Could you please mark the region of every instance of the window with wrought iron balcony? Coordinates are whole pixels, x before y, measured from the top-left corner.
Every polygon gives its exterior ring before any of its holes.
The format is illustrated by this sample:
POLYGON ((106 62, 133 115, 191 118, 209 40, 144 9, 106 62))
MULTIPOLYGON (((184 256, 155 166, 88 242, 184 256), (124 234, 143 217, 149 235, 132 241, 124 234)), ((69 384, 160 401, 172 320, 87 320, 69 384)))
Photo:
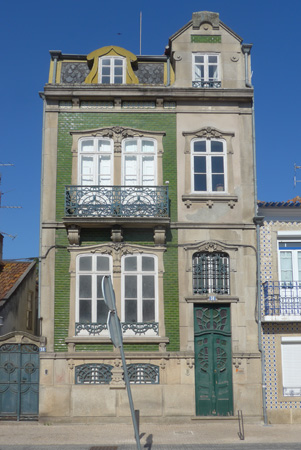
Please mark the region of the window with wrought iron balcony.
POLYGON ((78 163, 78 185, 66 186, 65 197, 65 218, 72 218, 110 218, 116 221, 126 219, 169 219, 169 205, 168 184, 157 186, 158 172, 162 173, 162 169, 158 169, 157 140, 149 138, 126 138, 122 140, 121 151, 121 169, 114 157, 114 140, 101 137, 94 138, 90 137, 79 140, 78 163), (116 186, 114 178, 122 182, 116 186))
POLYGON ((192 63, 193 67, 192 68, 193 78, 192 83, 192 87, 199 88, 219 88, 221 87, 219 62, 220 56, 219 54, 207 54, 193 53, 192 63))
POLYGON ((267 281, 263 283, 264 303, 264 312, 266 321, 301 321, 301 242, 279 242, 278 247, 279 271, 280 279, 276 281, 267 281))

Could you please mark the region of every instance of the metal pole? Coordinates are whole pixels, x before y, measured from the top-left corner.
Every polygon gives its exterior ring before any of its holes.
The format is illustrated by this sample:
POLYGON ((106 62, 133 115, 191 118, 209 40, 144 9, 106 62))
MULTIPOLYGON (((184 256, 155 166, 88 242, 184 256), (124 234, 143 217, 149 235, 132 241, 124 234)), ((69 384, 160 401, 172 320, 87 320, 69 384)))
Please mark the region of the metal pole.
POLYGON ((120 349, 120 353, 122 361, 124 373, 124 378, 127 390, 129 402, 132 418, 134 428, 135 436, 137 447, 138 450, 141 450, 139 434, 136 418, 135 413, 132 397, 129 379, 128 374, 125 357, 123 347, 121 344, 120 349))

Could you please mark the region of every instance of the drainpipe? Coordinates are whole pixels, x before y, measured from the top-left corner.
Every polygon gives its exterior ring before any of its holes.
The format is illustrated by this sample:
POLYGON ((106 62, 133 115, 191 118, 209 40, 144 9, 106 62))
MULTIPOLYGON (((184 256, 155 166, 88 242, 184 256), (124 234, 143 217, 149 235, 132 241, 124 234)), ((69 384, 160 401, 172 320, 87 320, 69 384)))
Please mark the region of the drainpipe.
MULTIPOLYGON (((256 273, 257 295, 257 311, 258 333, 258 349, 261 354, 261 370, 262 390, 263 412, 264 425, 267 425, 266 391, 265 376, 264 370, 265 362, 265 355, 262 346, 262 333, 261 310, 261 294, 260 271, 260 228, 263 224, 264 217, 258 216, 257 195, 257 180, 256 157, 256 148, 255 125, 255 118, 254 97, 253 95, 252 110, 252 136, 253 158, 254 182, 254 207, 255 213, 254 222, 256 226, 256 239, 257 243, 256 262, 256 273)), ((245 86, 252 89, 253 87, 249 79, 249 68, 248 59, 250 59, 250 55, 252 44, 242 44, 242 51, 245 57, 245 86)))
POLYGON ((245 61, 245 86, 251 88, 253 87, 249 79, 249 66, 248 61, 250 58, 250 54, 253 44, 242 44, 242 51, 244 55, 245 61))
POLYGON ((60 58, 61 52, 60 50, 51 50, 50 53, 51 57, 53 61, 53 69, 52 80, 52 84, 56 84, 57 66, 58 59, 60 58))
POLYGON ((167 57, 167 86, 170 86, 170 48, 171 47, 167 46, 165 48, 165 54, 167 57))
POLYGON ((41 322, 41 280, 42 258, 42 208, 43 190, 44 168, 44 149, 45 127, 45 117, 46 101, 44 93, 40 92, 39 94, 43 101, 43 107, 42 140, 42 148, 41 171, 41 176, 40 199, 40 228, 39 233, 40 231, 39 242, 39 264, 38 287, 38 316, 39 332, 40 336, 42 335, 41 322))

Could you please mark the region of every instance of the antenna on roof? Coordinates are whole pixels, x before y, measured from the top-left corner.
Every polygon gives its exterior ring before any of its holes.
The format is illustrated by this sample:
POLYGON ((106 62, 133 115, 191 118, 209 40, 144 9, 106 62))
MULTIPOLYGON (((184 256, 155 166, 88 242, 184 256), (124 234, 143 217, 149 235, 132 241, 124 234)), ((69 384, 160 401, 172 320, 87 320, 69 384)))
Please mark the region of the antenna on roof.
POLYGON ((296 170, 299 169, 301 169, 301 166, 297 166, 295 162, 294 165, 294 187, 296 187, 297 183, 300 182, 301 182, 301 180, 297 180, 296 174, 296 170))
POLYGON ((140 55, 141 55, 142 39, 142 11, 140 11, 140 55))

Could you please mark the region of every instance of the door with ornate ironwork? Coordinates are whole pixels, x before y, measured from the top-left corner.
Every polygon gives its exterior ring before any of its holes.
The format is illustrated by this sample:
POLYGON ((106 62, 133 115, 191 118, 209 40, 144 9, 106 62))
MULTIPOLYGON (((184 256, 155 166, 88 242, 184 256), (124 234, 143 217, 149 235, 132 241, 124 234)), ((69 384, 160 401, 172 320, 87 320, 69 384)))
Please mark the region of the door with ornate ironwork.
POLYGON ((233 415, 233 399, 232 376, 231 353, 231 337, 230 306, 208 305, 204 306, 195 306, 194 314, 195 352, 195 378, 196 400, 196 414, 202 416, 224 416, 233 415))
POLYGON ((39 377, 39 347, 32 344, 4 344, 0 346, 0 419, 23 420, 34 420, 38 418, 39 377))

